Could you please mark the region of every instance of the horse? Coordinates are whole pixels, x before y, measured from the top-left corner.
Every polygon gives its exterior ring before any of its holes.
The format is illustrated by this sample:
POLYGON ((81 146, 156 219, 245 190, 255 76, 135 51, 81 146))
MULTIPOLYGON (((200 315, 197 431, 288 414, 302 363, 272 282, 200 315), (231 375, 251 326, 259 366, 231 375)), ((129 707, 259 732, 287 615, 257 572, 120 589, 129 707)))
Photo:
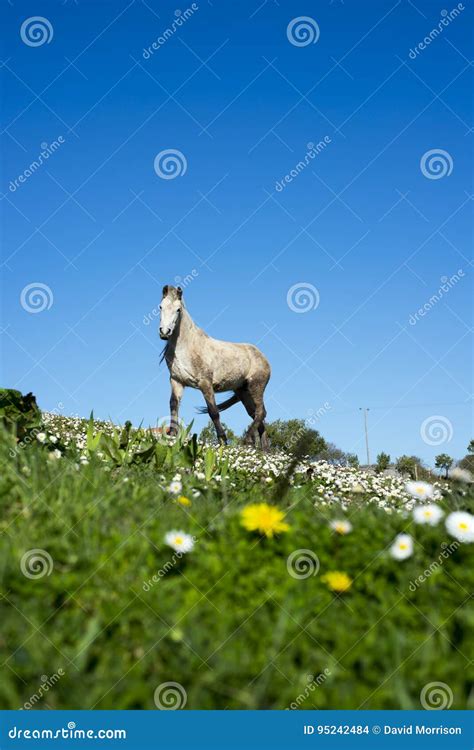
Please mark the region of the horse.
POLYGON ((212 420, 220 443, 227 443, 227 438, 220 419, 220 412, 239 402, 243 404, 252 421, 245 435, 245 442, 252 444, 259 440, 262 449, 268 449, 268 439, 265 428, 266 413, 263 396, 271 374, 270 364, 261 351, 252 344, 222 341, 208 336, 192 319, 185 306, 181 287, 164 285, 160 309, 159 336, 167 342, 162 355, 169 369, 171 390, 170 405, 171 424, 169 434, 176 435, 178 431, 178 417, 180 401, 185 387, 200 389, 207 406, 199 409, 200 413, 207 413, 212 420), (233 391, 234 395, 222 403, 216 404, 215 393, 233 391))

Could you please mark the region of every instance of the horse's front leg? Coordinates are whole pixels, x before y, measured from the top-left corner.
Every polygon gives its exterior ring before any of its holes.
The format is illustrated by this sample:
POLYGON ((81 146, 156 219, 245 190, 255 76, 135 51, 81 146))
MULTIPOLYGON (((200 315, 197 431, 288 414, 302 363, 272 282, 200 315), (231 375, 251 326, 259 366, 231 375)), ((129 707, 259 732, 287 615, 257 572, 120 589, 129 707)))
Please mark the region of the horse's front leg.
POLYGON ((219 411, 217 407, 213 388, 211 384, 205 384, 200 387, 205 399, 209 415, 212 420, 220 443, 227 444, 227 437, 220 420, 219 411))
POLYGON ((171 422, 169 432, 170 435, 177 435, 179 426, 178 418, 180 401, 185 387, 180 383, 171 377, 170 378, 171 389, 170 406, 170 410, 171 422))

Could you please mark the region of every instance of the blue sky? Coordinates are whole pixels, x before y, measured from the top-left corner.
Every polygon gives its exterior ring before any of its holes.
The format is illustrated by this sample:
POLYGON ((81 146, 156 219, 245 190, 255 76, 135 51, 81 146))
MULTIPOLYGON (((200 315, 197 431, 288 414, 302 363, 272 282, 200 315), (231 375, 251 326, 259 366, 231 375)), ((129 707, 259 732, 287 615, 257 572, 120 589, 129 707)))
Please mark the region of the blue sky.
MULTIPOLYGON (((152 55, 142 55, 177 19, 175 3, 136 0, 3 2, 2 86, 4 102, 2 124, 2 318, 3 384, 36 393, 41 408, 76 414, 149 423, 168 413, 169 386, 153 311, 159 303, 162 284, 188 278, 184 295, 191 315, 212 337, 257 343, 270 360, 273 372, 266 396, 269 419, 311 416, 327 404, 316 426, 326 438, 366 459, 360 406, 369 407, 370 453, 417 454, 429 463, 441 450, 461 458, 473 431, 469 396, 471 380, 472 112, 472 15, 470 2, 422 49, 409 55, 454 7, 423 0, 392 2, 202 2, 152 55), (163 180, 153 168, 156 155, 170 148, 184 154, 186 173, 163 180), (303 314, 290 309, 288 289, 303 284, 314 286, 319 304, 303 314), (39 282, 47 286, 48 307, 33 314, 21 303, 22 291, 39 282), (299 46, 289 41, 288 24, 301 16, 310 17, 315 42, 299 46), (47 20, 42 44, 26 44, 20 32, 25 21, 35 15, 47 20), (275 187, 325 135, 330 143, 280 191, 275 187), (425 153, 442 149, 441 176, 419 166, 425 153), (60 145, 31 175, 18 180, 47 143, 60 145), (457 279, 433 301, 445 277, 457 279), (410 324, 409 318, 427 303, 427 313, 410 324)), ((186 390, 181 415, 201 427, 207 420, 194 414, 202 395, 186 390)), ((225 421, 238 431, 248 423, 243 407, 225 413, 225 421)))

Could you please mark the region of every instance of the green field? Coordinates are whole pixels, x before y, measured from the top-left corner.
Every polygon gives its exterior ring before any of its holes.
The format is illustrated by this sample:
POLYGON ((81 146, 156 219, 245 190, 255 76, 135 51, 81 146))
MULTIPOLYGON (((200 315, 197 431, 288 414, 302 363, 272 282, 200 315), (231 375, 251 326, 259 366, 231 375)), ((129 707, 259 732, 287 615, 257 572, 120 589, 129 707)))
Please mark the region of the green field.
POLYGON ((286 708, 355 709, 416 709, 440 698, 456 709, 472 708, 472 638, 474 614, 468 598, 473 587, 473 544, 458 541, 445 529, 445 517, 453 510, 473 511, 472 485, 446 484, 436 500, 446 516, 433 526, 413 522, 413 501, 400 479, 372 476, 361 471, 302 461, 294 467, 284 454, 264 455, 250 448, 209 449, 182 434, 175 445, 168 437, 113 433, 113 427, 46 415, 45 423, 26 446, 3 430, 0 443, 1 563, 0 708, 117 709, 180 707, 188 709, 282 709, 286 708), (265 502, 280 509, 287 528, 271 536, 243 527, 242 508, 265 502), (194 536, 194 548, 179 556, 164 540, 172 529, 194 536), (394 559, 389 549, 398 533, 410 534, 414 552, 404 560, 394 559), (331 520, 349 520, 353 530, 343 535, 330 527, 331 520))

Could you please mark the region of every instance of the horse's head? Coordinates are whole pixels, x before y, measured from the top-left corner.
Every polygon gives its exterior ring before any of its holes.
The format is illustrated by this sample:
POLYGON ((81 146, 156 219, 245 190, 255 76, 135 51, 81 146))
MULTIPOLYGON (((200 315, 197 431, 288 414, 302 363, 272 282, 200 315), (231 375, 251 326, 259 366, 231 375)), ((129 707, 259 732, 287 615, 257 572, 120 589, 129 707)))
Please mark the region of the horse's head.
POLYGON ((163 295, 160 307, 160 321, 159 332, 160 338, 166 340, 170 338, 174 331, 179 320, 182 309, 182 289, 179 287, 175 287, 167 285, 163 287, 163 295))

